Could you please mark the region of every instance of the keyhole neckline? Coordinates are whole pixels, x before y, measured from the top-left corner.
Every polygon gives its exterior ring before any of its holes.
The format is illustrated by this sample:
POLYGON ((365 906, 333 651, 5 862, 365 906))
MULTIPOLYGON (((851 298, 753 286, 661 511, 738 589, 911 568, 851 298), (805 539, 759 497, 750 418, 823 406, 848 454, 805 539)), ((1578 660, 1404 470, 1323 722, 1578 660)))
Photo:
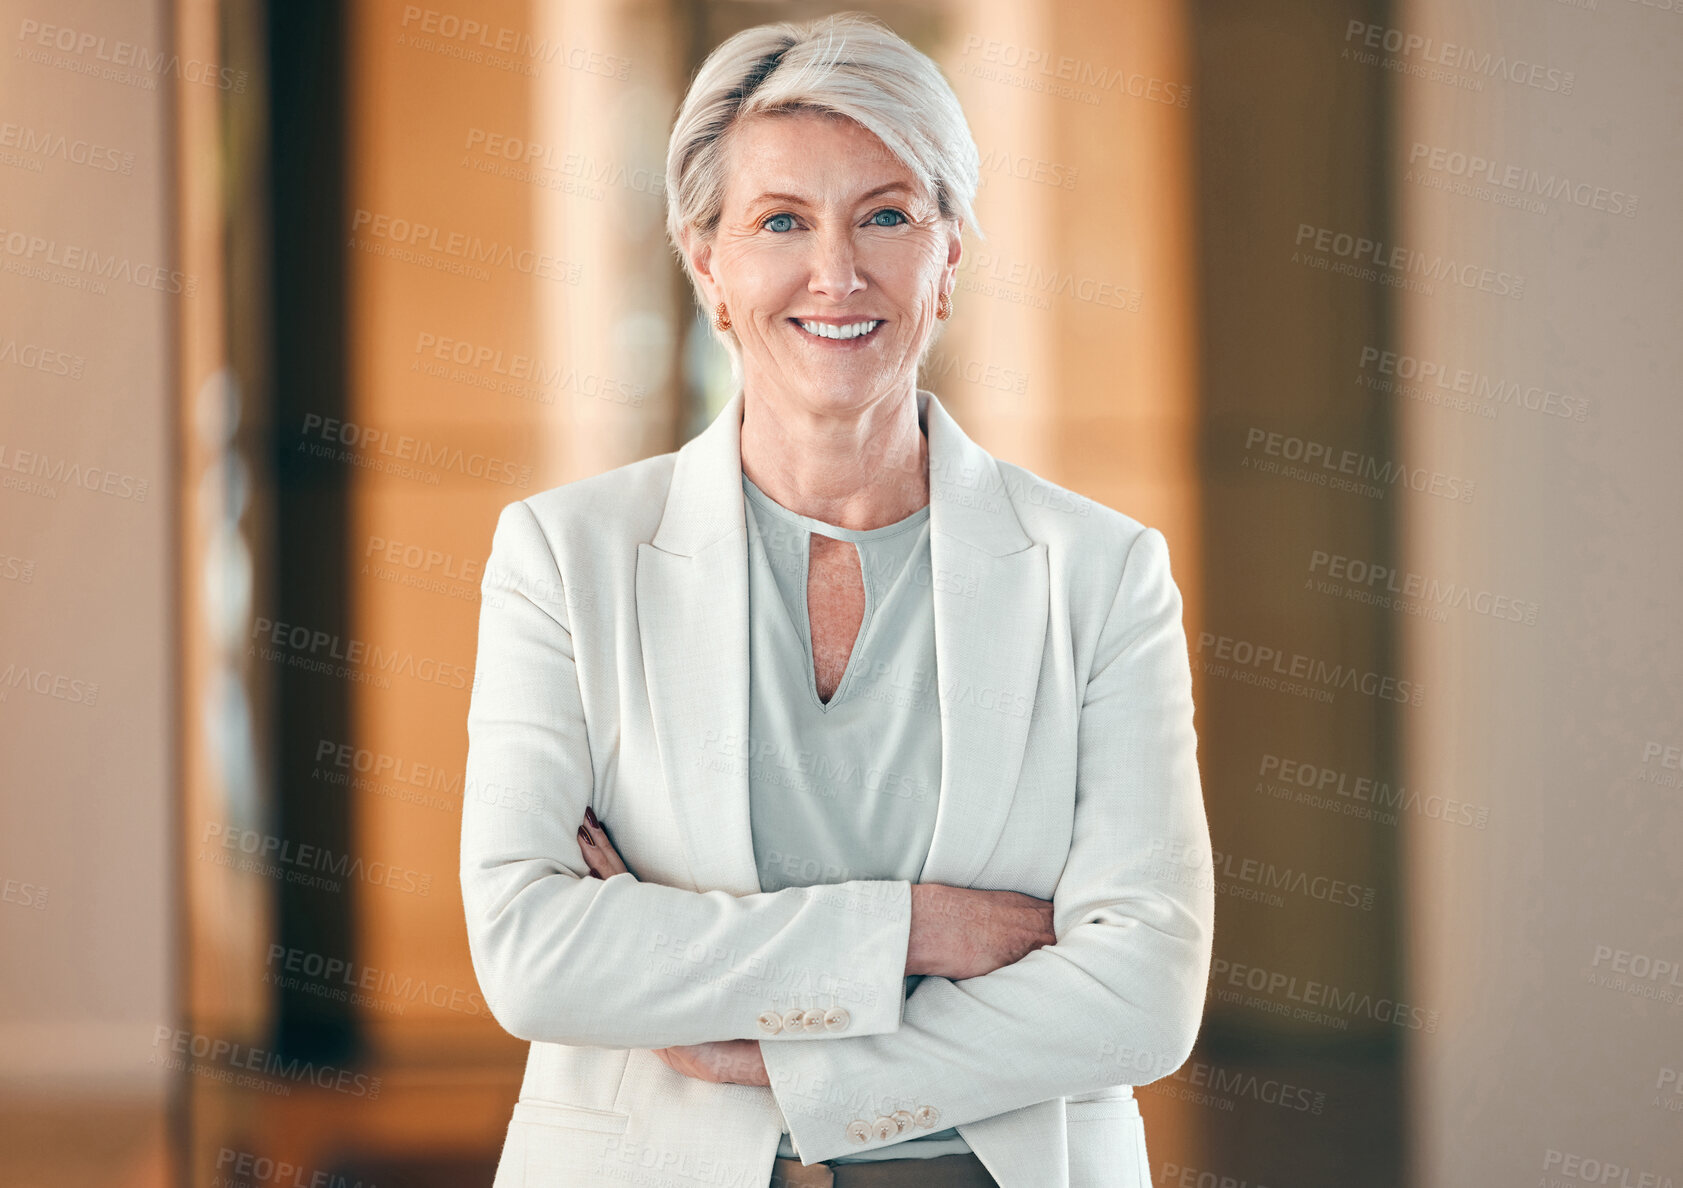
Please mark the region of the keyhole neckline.
POLYGON ((926 504, 896 522, 870 529, 848 529, 788 509, 767 495, 743 473, 742 478, 746 494, 755 501, 756 506, 807 531, 846 542, 857 543, 881 540, 919 526, 930 516, 930 505, 926 504))

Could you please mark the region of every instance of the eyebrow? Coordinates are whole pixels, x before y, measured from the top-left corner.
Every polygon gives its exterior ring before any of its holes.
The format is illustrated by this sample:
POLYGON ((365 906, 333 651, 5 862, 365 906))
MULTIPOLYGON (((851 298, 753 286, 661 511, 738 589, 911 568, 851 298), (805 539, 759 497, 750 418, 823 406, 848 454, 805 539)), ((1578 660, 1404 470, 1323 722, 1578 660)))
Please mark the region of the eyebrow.
MULTIPOLYGON (((765 200, 788 202, 805 205, 809 201, 802 196, 777 192, 765 192, 750 200, 750 204, 758 203, 765 200)), ((903 183, 893 182, 876 187, 862 195, 860 200, 868 200, 893 191, 912 193, 911 189, 903 183)))

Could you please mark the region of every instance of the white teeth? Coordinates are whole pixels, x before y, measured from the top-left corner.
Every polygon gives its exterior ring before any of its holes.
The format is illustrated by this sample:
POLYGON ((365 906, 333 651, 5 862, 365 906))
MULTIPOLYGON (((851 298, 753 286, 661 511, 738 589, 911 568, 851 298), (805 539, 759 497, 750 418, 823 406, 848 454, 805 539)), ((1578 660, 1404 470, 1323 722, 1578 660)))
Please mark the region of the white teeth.
POLYGON ((802 321, 797 323, 806 331, 816 336, 834 339, 849 339, 856 338, 868 333, 880 324, 880 320, 855 323, 850 325, 838 326, 815 322, 802 321))

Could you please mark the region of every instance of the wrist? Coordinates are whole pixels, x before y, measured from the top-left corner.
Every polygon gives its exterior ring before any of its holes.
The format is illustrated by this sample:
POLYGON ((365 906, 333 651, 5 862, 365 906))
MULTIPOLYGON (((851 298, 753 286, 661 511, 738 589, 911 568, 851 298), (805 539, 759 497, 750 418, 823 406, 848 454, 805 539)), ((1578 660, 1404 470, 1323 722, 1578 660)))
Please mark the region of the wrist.
POLYGON ((910 919, 905 970, 906 976, 925 975, 933 972, 929 920, 930 896, 936 892, 935 885, 913 884, 911 888, 910 905, 910 919))

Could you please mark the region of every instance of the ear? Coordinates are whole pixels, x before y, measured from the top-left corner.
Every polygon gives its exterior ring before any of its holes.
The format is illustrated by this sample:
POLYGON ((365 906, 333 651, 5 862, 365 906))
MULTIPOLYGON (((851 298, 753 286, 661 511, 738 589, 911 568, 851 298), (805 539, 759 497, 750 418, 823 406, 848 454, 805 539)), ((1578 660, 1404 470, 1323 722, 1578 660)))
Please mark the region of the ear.
POLYGON ((956 273, 962 254, 962 239, 963 219, 955 218, 949 226, 945 272, 945 277, 949 285, 955 281, 956 273))
POLYGON ((699 241, 695 235, 692 226, 686 224, 679 231, 680 246, 701 282, 710 304, 718 302, 716 281, 710 270, 711 256, 711 244, 699 241))

